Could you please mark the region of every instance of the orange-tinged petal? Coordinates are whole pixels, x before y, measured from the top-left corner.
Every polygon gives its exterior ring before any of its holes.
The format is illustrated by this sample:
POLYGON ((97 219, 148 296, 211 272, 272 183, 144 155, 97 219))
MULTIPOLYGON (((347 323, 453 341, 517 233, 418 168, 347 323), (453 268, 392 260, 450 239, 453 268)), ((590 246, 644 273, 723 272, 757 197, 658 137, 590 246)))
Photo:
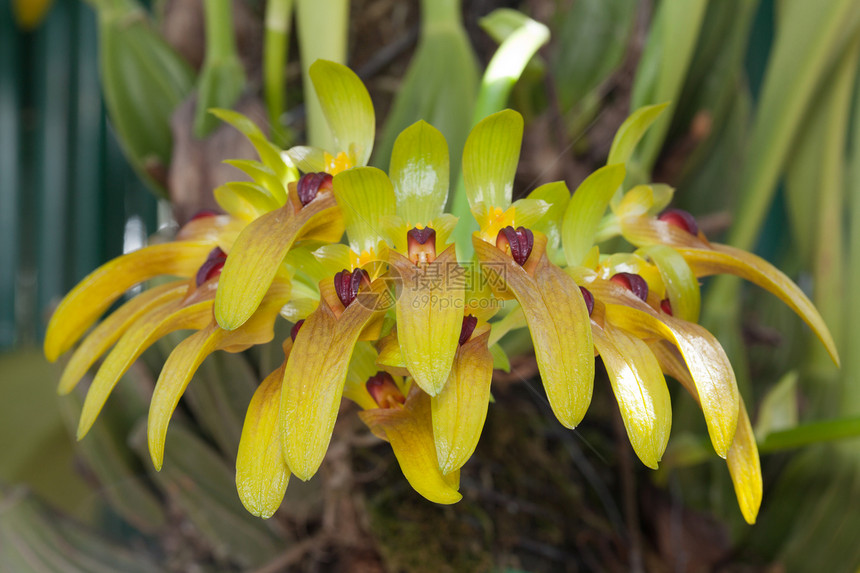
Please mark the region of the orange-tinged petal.
POLYGON ((754 433, 743 400, 741 400, 738 418, 738 424, 734 439, 727 456, 727 463, 741 511, 747 523, 751 524, 755 523, 762 499, 763 487, 759 455, 754 433))
POLYGON ((459 271, 466 272, 457 264, 455 248, 452 244, 432 262, 417 265, 401 254, 391 251, 389 255, 389 264, 402 280, 398 287, 396 306, 397 334, 404 361, 415 382, 428 394, 435 396, 442 390, 448 378, 457 348, 463 318, 464 284, 457 279, 463 276, 459 271))
POLYGON ((272 211, 250 223, 241 233, 229 253, 220 277, 215 301, 215 315, 219 325, 226 330, 236 329, 247 321, 258 307, 273 281, 285 257, 295 241, 301 238, 306 231, 319 225, 338 225, 339 217, 334 197, 330 192, 322 192, 312 201, 297 212, 292 201, 288 201, 283 208, 272 211))
POLYGON ((531 257, 540 257, 533 268, 533 275, 496 247, 473 236, 474 248, 484 268, 490 267, 506 290, 514 295, 522 307, 529 327, 542 380, 552 409, 559 421, 568 428, 574 428, 582 419, 591 401, 594 375, 593 343, 588 312, 580 290, 571 277, 547 260, 545 252, 546 237, 536 233, 533 251, 525 266, 531 267, 531 257))
POLYGON ((149 289, 124 304, 93 329, 75 351, 64 369, 58 388, 59 394, 66 394, 72 391, 96 360, 114 344, 137 319, 153 310, 174 302, 179 299, 188 291, 188 281, 176 281, 149 289))
POLYGON ((266 377, 255 392, 247 411, 240 440, 236 464, 236 484, 240 499, 247 510, 254 515, 267 519, 273 515, 282 502, 290 477, 290 471, 283 458, 280 433, 279 414, 281 389, 286 362, 279 368, 266 377))
POLYGON ((171 352, 161 371, 152 396, 148 419, 147 434, 150 454, 155 468, 159 471, 163 461, 164 447, 169 421, 180 399, 196 371, 208 355, 219 349, 235 352, 243 350, 251 345, 268 343, 274 336, 273 326, 279 310, 289 297, 289 285, 282 283, 276 283, 267 294, 257 312, 240 328, 234 331, 227 331, 219 327, 213 319, 209 325, 188 337, 171 352))
MULTIPOLYGON (((282 445, 285 458, 294 475, 305 481, 314 475, 322 462, 329 444, 341 399, 351 357, 362 330, 381 312, 360 303, 361 293, 337 318, 328 304, 324 302, 306 319, 298 333, 285 371, 280 410, 282 445)), ((371 292, 382 294, 386 287, 383 281, 374 281, 371 292)))
POLYGON ((71 347, 96 320, 126 291, 134 285, 160 275, 171 275, 183 277, 193 276, 206 259, 214 244, 208 241, 185 241, 154 245, 123 255, 101 266, 85 278, 63 299, 50 320, 45 337, 44 354, 51 363, 71 347))
POLYGON ((646 466, 656 469, 668 443, 672 418, 670 396, 658 361, 645 343, 607 324, 605 329, 592 322, 594 343, 606 367, 628 436, 636 454, 646 466))
POLYGON ((170 333, 179 330, 204 328, 212 319, 212 299, 207 299, 184 306, 180 303, 160 308, 138 319, 119 340, 99 369, 88 391, 83 407, 77 433, 78 440, 82 438, 89 430, 117 382, 140 355, 157 340, 170 333))
POLYGON ((674 225, 649 215, 619 218, 622 234, 627 241, 636 246, 644 246, 656 244, 661 244, 675 247, 708 248, 708 244, 701 234, 697 237, 674 225))
POLYGON ((487 416, 493 368, 493 359, 488 347, 490 329, 486 327, 481 335, 476 330, 467 342, 458 348, 449 377, 442 391, 431 399, 432 424, 438 465, 443 475, 447 475, 463 466, 475 450, 487 416))
POLYGON ((441 504, 452 504, 457 502, 463 497, 459 492, 459 471, 456 470, 445 476, 440 472, 434 443, 431 416, 430 397, 414 385, 405 405, 400 407, 362 411, 359 415, 375 434, 384 436, 390 442, 396 458, 407 480, 416 491, 430 501, 441 504))
POLYGON ((838 351, 831 335, 824 321, 812 303, 795 283, 779 270, 763 259, 751 253, 729 246, 711 243, 711 249, 678 248, 679 252, 688 262, 695 275, 699 277, 726 273, 733 274, 753 283, 777 296, 806 322, 823 344, 835 363, 839 365, 838 351))
MULTIPOLYGON (((723 349, 712 335, 701 326, 664 315, 658 317, 655 312, 644 304, 634 306, 606 303, 606 321, 640 338, 661 338, 672 342, 680 351, 692 375, 702 406, 711 441, 718 455, 725 457, 733 439, 737 423, 739 395, 733 370, 723 349)), ((595 289, 591 292, 598 298, 602 294, 595 289)))

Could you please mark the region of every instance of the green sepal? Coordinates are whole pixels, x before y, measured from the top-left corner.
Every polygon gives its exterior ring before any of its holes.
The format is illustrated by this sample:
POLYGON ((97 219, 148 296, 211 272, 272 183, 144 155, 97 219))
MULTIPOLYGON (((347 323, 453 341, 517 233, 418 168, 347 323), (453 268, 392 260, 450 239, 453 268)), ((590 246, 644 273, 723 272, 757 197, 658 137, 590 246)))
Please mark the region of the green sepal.
POLYGON ((615 192, 623 182, 626 174, 625 166, 619 162, 598 169, 582 182, 569 201, 564 217, 561 234, 563 248, 568 265, 580 265, 592 247, 603 216, 615 192))
POLYGON ((402 132, 396 140, 393 147, 389 171, 397 202, 397 215, 410 224, 424 224, 442 214, 447 198, 449 183, 449 155, 447 142, 441 132, 431 125, 423 121, 418 121, 402 132))
POLYGON ((341 172, 333 180, 334 194, 343 215, 350 246, 356 253, 371 252, 383 238, 380 220, 384 217, 395 215, 395 198, 394 189, 387 175, 382 171, 373 167, 361 167, 341 172))
POLYGON ((474 210, 479 203, 483 203, 488 207, 508 207, 511 202, 513 182, 519 158, 523 131, 523 120, 520 114, 511 110, 504 110, 487 117, 475 126, 466 141, 463 157, 463 173, 465 188, 470 206, 474 210))

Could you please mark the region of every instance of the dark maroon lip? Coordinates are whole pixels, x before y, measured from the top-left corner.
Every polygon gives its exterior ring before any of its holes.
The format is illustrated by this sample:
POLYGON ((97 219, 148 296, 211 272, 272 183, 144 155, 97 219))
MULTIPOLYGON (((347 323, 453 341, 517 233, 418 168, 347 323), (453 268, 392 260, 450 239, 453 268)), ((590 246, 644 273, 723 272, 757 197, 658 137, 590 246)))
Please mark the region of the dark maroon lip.
POLYGON ((299 200, 303 207, 311 202, 317 195, 320 191, 332 189, 333 185, 333 178, 329 173, 322 172, 304 174, 299 180, 296 187, 299 200))
POLYGON ((585 301, 589 316, 591 316, 593 312, 594 306, 594 299, 593 295, 589 290, 584 287, 579 286, 580 290, 585 301))
POLYGON ((659 220, 680 228, 695 236, 700 232, 695 218, 688 212, 684 210, 675 208, 670 208, 663 211, 658 217, 659 220))
POLYGON ((647 300, 649 289, 647 282, 642 277, 637 274, 622 272, 612 276, 610 280, 624 287, 630 291, 643 301, 647 300))
POLYGON ((503 250, 507 245, 510 249, 511 255, 515 262, 522 266, 526 263, 533 250, 534 242, 534 236, 531 230, 521 226, 515 229, 511 226, 507 226, 499 231, 496 241, 496 246, 503 250))
POLYGON ((214 277, 220 274, 226 261, 227 256, 218 246, 210 252, 205 261, 198 270, 195 279, 195 283, 197 287, 214 277))
POLYGON ((291 329, 290 334, 292 341, 295 342, 297 336, 305 321, 306 320, 302 319, 297 321, 291 329))
POLYGON ((463 318, 459 340, 459 345, 464 345, 471 337, 477 325, 477 317, 471 315, 467 315, 463 318))
POLYGON ((356 269, 352 271, 345 269, 335 274, 334 284, 337 295, 342 304, 347 307, 354 301, 357 296, 362 283, 369 285, 370 281, 368 273, 362 269, 356 269))
POLYGON ((369 393, 379 407, 384 408, 390 408, 396 403, 405 404, 405 398, 402 393, 396 385, 391 375, 384 371, 380 371, 366 381, 366 387, 369 393))

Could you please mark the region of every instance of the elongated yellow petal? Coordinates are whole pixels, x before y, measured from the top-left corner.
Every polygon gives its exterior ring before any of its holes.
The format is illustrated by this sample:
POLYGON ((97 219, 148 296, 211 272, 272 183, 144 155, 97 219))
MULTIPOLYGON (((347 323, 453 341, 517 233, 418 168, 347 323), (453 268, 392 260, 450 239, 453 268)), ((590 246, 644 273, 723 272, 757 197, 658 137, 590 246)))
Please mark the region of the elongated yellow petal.
POLYGON ((233 352, 244 350, 250 346, 270 342, 274 335, 273 326, 279 310, 289 297, 289 285, 279 282, 274 284, 267 294, 257 312, 240 328, 234 331, 225 331, 213 320, 204 328, 188 337, 171 352, 161 371, 152 396, 148 419, 147 435, 150 454, 156 470, 160 470, 163 460, 165 440, 170 419, 177 405, 193 376, 207 356, 216 350, 223 349, 233 352))
POLYGON ((489 401, 493 367, 493 358, 487 346, 490 332, 488 327, 481 335, 475 332, 465 344, 459 347, 448 379, 442 391, 431 399, 432 426, 438 464, 443 475, 447 475, 463 466, 475 450, 486 419, 489 401))
POLYGON ((83 341, 75 351, 64 370, 58 388, 59 394, 66 394, 72 391, 96 360, 114 344, 137 319, 155 309, 174 302, 183 296, 188 288, 188 281, 176 281, 150 289, 128 301, 99 324, 83 341))
MULTIPOLYGON (((362 330, 380 311, 364 306, 357 299, 337 318, 326 302, 321 302, 317 309, 306 319, 298 333, 285 372, 281 399, 280 414, 283 454, 293 474, 305 481, 314 475, 322 462, 329 444, 341 399, 351 357, 362 330)), ((373 292, 381 293, 385 288, 382 280, 372 284, 373 292)))
MULTIPOLYGON (((754 523, 761 503, 763 488, 759 454, 753 430, 742 397, 739 402, 738 424, 732 444, 728 452, 726 459, 740 508, 745 520, 750 524, 754 523)), ((701 405, 693 380, 677 349, 665 340, 649 344, 664 371, 680 382, 691 394, 696 401, 701 405)))
POLYGON ((668 443, 671 426, 671 406, 669 392, 658 361, 645 343, 607 324, 605 329, 592 322, 594 343, 606 367, 609 377, 630 442, 637 455, 646 466, 656 469, 668 443))
POLYGON ((241 233, 229 253, 220 277, 215 301, 215 315, 219 325, 226 330, 236 329, 248 320, 261 303, 285 257, 295 241, 301 238, 306 228, 329 224, 336 225, 339 217, 333 194, 323 191, 312 201, 297 212, 291 200, 282 208, 272 211, 250 223, 241 233))
POLYGON ((509 256, 494 246, 473 236, 474 248, 484 268, 499 274, 495 278, 516 297, 522 307, 529 327, 542 380, 552 409, 559 421, 568 428, 574 428, 582 419, 590 403, 593 389, 594 369, 593 343, 588 312, 579 288, 570 276, 548 261, 544 253, 546 238, 536 232, 534 248, 530 257, 539 257, 532 276, 509 256))
POLYGON ((679 252, 687 261, 695 274, 699 277, 726 273, 736 275, 749 281, 777 296, 806 322, 820 340, 836 364, 840 363, 836 346, 826 324, 812 303, 795 283, 778 269, 763 259, 751 253, 725 245, 712 244, 710 249, 678 248, 679 252))
POLYGON ((763 487, 759 455, 753 430, 743 400, 741 400, 738 418, 738 424, 734 439, 727 456, 727 463, 741 511, 747 523, 751 524, 755 523, 762 499, 763 487))
POLYGON ((220 328, 214 323, 206 328, 196 332, 181 342, 170 354, 163 367, 154 391, 149 412, 147 434, 150 454, 155 469, 160 471, 163 462, 164 446, 168 423, 180 398, 194 374, 207 356, 213 352, 227 332, 220 328))
POLYGON ((457 348, 463 319, 464 296, 464 284, 457 279, 466 272, 457 264, 455 248, 453 244, 430 263, 417 265, 401 254, 391 251, 389 257, 391 268, 401 277, 396 304, 397 335, 405 363, 415 382, 428 394, 435 396, 442 390, 448 378, 457 348))
POLYGON ((185 306, 180 303, 158 309, 138 319, 119 340, 98 371, 88 391, 83 407, 77 433, 78 440, 82 438, 89 430, 116 384, 122 376, 140 355, 157 340, 165 335, 178 330, 204 328, 212 319, 212 300, 208 299, 185 306))
POLYGON ((384 435, 390 443, 403 473, 410 485, 420 494, 430 501, 441 504, 452 504, 457 502, 463 497, 459 492, 459 470, 455 470, 446 476, 442 474, 439 468, 433 437, 431 414, 430 397, 415 385, 403 407, 369 410, 358 413, 362 420, 378 435, 384 435))
POLYGON ((284 460, 281 447, 280 427, 278 417, 283 376, 286 361, 281 367, 266 377, 255 392, 247 411, 240 440, 236 464, 236 484, 240 499, 247 510, 254 515, 267 519, 273 515, 282 502, 290 477, 290 471, 284 460))
POLYGON ((121 256, 101 266, 85 278, 63 299, 50 320, 45 337, 44 350, 46 358, 52 362, 69 349, 110 305, 127 290, 137 284, 160 275, 173 275, 183 277, 193 276, 206 259, 215 244, 207 241, 188 241, 153 245, 121 256))
POLYGON ((702 248, 707 248, 708 244, 701 236, 697 237, 676 226, 646 214, 647 215, 620 218, 620 223, 622 234, 627 241, 636 246, 645 246, 659 244, 675 247, 702 248))
MULTIPOLYGON (((643 303, 637 308, 620 304, 606 304, 606 320, 616 326, 639 338, 662 338, 671 342, 679 349, 692 375, 702 406, 711 441, 718 455, 725 458, 733 439, 737 423, 739 396, 733 370, 723 349, 712 335, 701 326, 664 315, 659 317, 643 303)), ((602 294, 595 289, 593 293, 597 298, 602 294)))

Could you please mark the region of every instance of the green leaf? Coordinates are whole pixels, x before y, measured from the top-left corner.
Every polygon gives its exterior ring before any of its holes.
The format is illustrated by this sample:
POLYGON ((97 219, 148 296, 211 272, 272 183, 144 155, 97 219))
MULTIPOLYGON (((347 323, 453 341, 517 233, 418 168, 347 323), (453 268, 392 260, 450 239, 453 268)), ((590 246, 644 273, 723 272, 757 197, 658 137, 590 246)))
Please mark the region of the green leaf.
POLYGON ((519 113, 509 110, 505 110, 489 116, 476 125, 466 141, 463 158, 463 174, 466 194, 473 211, 480 202, 487 207, 496 207, 507 208, 511 202, 513 183, 519 159, 523 130, 523 119, 519 113))
POLYGON ((490 354, 492 355, 493 361, 493 368, 504 372, 509 373, 511 369, 511 365, 507 355, 502 347, 497 343, 489 347, 490 354))
POLYGON ((346 151, 356 167, 366 165, 372 151, 375 134, 375 116, 371 99, 364 85, 355 73, 345 66, 331 61, 319 60, 310 65, 309 73, 328 125, 332 133, 337 151, 346 151))
POLYGON ((794 428, 798 423, 798 402, 797 391, 798 373, 795 369, 788 373, 773 387, 767 393, 764 397, 759 408, 758 419, 755 428, 755 434, 761 443, 769 434, 794 428))
POLYGON ((412 225, 423 224, 442 214, 447 198, 449 183, 449 168, 448 145, 442 133, 426 122, 420 120, 402 132, 395 142, 389 171, 397 202, 397 215, 412 225))
POLYGON ((391 182, 385 172, 373 167, 362 167, 340 172, 333 180, 334 194, 343 215, 349 241, 352 248, 356 253, 369 252, 375 249, 384 236, 380 222, 383 217, 394 215, 395 209, 395 193, 391 182))
POLYGON ((562 226, 562 244, 568 265, 579 265, 593 246, 595 237, 602 218, 613 196, 624 180, 626 172, 623 162, 602 167, 590 175, 576 190, 567 206, 562 226))

